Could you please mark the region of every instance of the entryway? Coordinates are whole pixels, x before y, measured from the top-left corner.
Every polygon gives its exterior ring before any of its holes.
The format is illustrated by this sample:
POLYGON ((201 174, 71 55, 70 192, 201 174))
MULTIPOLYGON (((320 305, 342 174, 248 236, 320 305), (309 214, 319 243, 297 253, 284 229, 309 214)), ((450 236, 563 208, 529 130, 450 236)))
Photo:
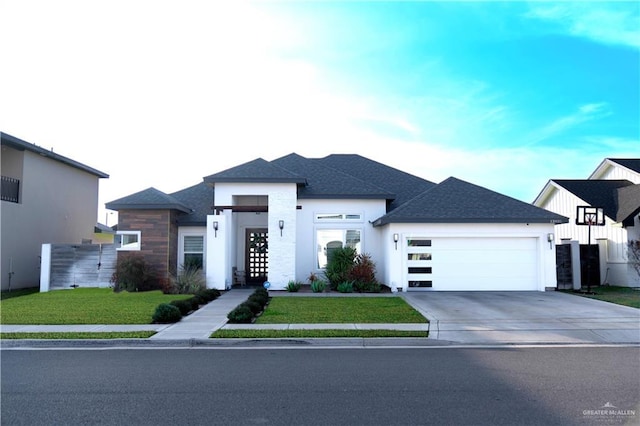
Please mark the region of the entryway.
POLYGON ((248 285, 261 285, 267 280, 268 272, 268 228, 248 228, 245 232, 245 261, 246 281, 248 285))

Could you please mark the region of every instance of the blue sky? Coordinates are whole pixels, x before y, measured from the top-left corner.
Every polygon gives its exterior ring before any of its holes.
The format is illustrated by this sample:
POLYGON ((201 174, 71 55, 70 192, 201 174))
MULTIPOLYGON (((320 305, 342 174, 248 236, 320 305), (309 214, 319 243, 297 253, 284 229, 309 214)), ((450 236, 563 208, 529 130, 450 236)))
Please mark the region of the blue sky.
POLYGON ((605 157, 640 157, 640 7, 638 2, 297 2, 117 1, 113 2, 4 0, 0 8, 3 19, 0 35, 4 64, 1 70, 0 129, 109 173, 111 177, 101 183, 99 219, 103 217, 103 203, 151 186, 170 193, 200 181, 202 177, 259 157, 271 160, 291 152, 314 158, 334 153, 357 153, 439 183, 451 175, 531 203, 549 178, 586 178, 605 157))

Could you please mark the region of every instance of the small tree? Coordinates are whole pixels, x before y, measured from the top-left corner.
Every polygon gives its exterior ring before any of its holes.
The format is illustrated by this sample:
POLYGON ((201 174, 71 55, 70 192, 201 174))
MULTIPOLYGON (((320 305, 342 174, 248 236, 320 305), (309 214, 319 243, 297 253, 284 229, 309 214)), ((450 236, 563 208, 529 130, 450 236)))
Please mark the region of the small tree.
POLYGON ((325 270, 325 274, 332 290, 336 290, 339 284, 349 280, 349 273, 353 266, 357 254, 355 248, 346 247, 334 249, 332 254, 329 258, 325 270))

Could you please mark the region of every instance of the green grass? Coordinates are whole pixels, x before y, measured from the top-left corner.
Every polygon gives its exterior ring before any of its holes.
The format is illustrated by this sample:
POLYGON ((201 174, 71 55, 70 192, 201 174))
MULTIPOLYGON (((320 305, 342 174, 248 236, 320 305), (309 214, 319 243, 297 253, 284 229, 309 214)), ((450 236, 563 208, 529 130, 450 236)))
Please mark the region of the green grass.
POLYGON ((591 298, 640 309, 640 290, 634 290, 634 288, 613 286, 600 286, 596 287, 592 287, 591 291, 596 294, 571 293, 586 297, 591 298))
POLYGON ((344 298, 336 297, 273 297, 264 313, 257 319, 256 324, 286 324, 339 323, 425 323, 429 321, 410 306, 401 297, 348 297, 344 298))
POLYGON ((424 338, 428 337, 428 331, 387 330, 352 330, 332 329, 310 330, 299 330, 295 329, 289 330, 277 330, 221 329, 212 334, 211 338, 350 338, 402 337, 419 337, 424 338))
POLYGON ((0 339, 129 339, 148 338, 155 334, 155 331, 135 331, 131 332, 22 332, 0 333, 0 339))
POLYGON ((35 325, 39 324, 58 325, 83 324, 149 324, 156 307, 161 303, 167 303, 173 300, 187 298, 191 295, 166 295, 159 291, 132 293, 125 292, 115 293, 110 288, 80 288, 71 290, 59 290, 42 293, 26 293, 17 296, 7 292, 8 298, 3 292, 0 304, 0 324, 20 324, 35 325))

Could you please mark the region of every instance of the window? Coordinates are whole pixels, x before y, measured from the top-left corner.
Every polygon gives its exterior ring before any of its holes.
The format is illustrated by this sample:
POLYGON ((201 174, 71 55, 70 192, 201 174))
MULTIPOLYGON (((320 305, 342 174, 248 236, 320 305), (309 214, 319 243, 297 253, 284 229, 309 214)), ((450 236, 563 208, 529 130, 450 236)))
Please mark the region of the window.
POLYGON ((362 214, 358 214, 334 213, 328 214, 322 213, 324 214, 315 214, 315 222, 341 221, 362 221, 362 214))
POLYGON ((345 247, 350 247, 355 249, 359 254, 361 251, 361 229, 318 229, 316 233, 317 251, 317 268, 322 269, 326 267, 327 263, 331 256, 333 250, 345 247))
POLYGON ((118 231, 115 238, 115 242, 117 250, 124 251, 137 251, 141 249, 141 231, 118 231))
POLYGON ((183 238, 183 266, 185 269, 189 267, 194 267, 199 269, 203 269, 204 261, 204 236, 200 235, 185 235, 183 238))

